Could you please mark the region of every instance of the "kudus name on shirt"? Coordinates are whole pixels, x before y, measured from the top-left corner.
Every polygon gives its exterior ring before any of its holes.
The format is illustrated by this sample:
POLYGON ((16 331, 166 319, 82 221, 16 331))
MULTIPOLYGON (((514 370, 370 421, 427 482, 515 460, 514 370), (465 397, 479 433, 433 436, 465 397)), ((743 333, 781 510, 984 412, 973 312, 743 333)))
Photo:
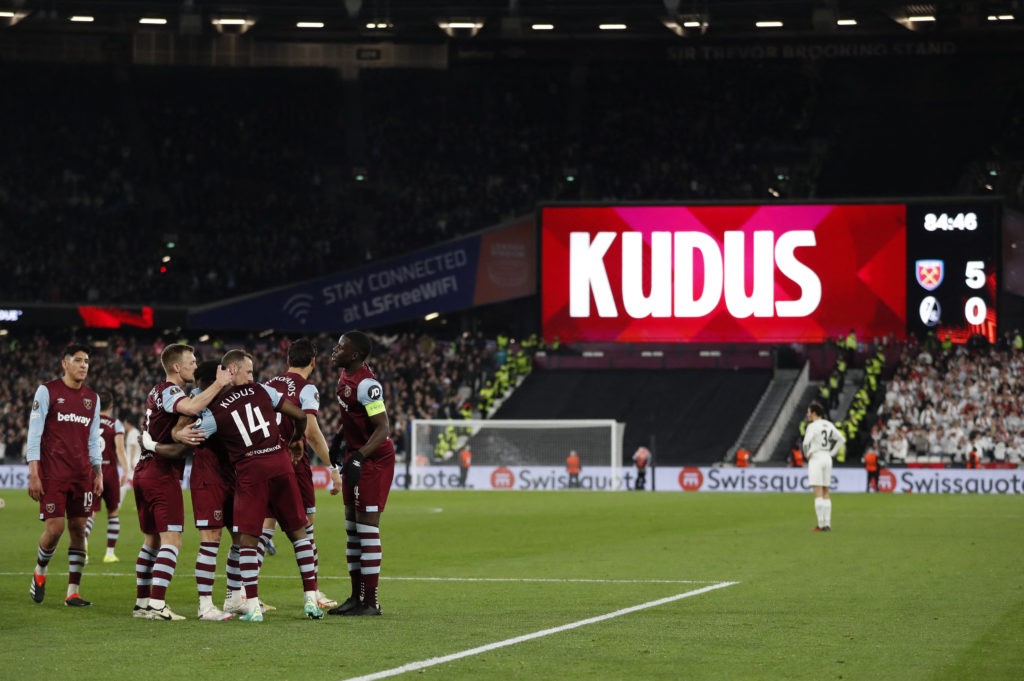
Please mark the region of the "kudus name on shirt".
POLYGON ((218 405, 222 408, 226 408, 236 400, 244 396, 250 396, 255 394, 255 388, 251 386, 234 391, 225 397, 218 405))
POLYGON ((815 312, 821 302, 822 286, 818 275, 796 256, 797 249, 816 247, 815 233, 809 230, 793 230, 777 235, 770 231, 754 231, 750 239, 743 231, 725 231, 721 246, 711 235, 697 231, 651 232, 649 239, 649 273, 644 272, 644 235, 636 232, 570 232, 569 277, 569 313, 571 317, 591 317, 591 299, 599 317, 612 318, 624 315, 633 318, 691 318, 705 316, 718 307, 724 297, 726 310, 735 318, 760 317, 805 317, 815 312), (784 277, 800 287, 800 295, 791 300, 776 300, 777 285, 783 282, 776 277, 784 277), (610 282, 609 269, 621 266, 621 314, 610 282), (605 256, 617 239, 621 240, 621 263, 605 256), (745 262, 752 261, 752 281, 748 282, 745 262), (695 273, 703 273, 702 287, 697 290, 695 273))

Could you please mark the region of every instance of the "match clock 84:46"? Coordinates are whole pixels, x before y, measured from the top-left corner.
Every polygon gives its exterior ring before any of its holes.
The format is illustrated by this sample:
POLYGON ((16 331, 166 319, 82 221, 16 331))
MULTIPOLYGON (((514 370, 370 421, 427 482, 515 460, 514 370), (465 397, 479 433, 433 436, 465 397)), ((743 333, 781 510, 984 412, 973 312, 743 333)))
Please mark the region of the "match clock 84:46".
POLYGON ((994 342, 996 338, 996 318, 999 269, 998 237, 1000 233, 999 206, 996 202, 964 202, 940 200, 907 204, 907 259, 908 263, 907 314, 908 331, 917 334, 932 332, 943 338, 948 336, 955 342, 964 342, 973 335, 980 334, 994 342))

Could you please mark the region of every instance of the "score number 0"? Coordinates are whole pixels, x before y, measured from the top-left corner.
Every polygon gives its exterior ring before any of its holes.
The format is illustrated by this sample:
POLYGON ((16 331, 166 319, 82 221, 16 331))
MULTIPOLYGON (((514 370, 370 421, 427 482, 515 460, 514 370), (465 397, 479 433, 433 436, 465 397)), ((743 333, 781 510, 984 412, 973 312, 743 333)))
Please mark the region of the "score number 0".
MULTIPOLYGON (((987 305, 981 297, 973 296, 965 302, 964 311, 965 320, 971 325, 980 325, 985 319, 987 312, 987 305)), ((969 288, 977 290, 983 288, 985 284, 984 261, 967 261, 965 269, 965 283, 969 288)))

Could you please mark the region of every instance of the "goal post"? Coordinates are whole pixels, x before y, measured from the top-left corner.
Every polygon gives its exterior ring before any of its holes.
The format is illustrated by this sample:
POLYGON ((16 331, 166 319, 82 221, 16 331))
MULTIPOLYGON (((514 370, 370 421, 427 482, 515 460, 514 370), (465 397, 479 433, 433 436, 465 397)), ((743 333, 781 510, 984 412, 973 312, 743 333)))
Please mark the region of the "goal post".
POLYGON ((625 425, 614 420, 454 419, 414 419, 411 424, 409 473, 411 489, 431 489, 463 486, 476 489, 563 489, 568 487, 567 457, 574 450, 580 459, 579 487, 583 489, 620 489, 622 485, 623 452, 622 447, 625 425), (460 452, 469 445, 472 463, 464 480, 460 473, 460 452))

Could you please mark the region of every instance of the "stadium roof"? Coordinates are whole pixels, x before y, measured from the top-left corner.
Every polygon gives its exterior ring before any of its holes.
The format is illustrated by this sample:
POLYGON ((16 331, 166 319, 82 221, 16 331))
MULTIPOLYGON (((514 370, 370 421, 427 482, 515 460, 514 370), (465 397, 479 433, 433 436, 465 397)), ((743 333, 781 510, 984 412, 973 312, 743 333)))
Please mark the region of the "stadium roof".
POLYGON ((1016 0, 905 2, 856 0, 597 0, 486 0, 451 2, 428 0, 256 0, 240 1, 180 0, 0 0, 0 25, 16 31, 104 31, 108 32, 171 31, 185 35, 248 33, 269 38, 350 41, 373 39, 421 41, 479 38, 522 40, 578 39, 607 37, 617 40, 706 36, 710 38, 747 38, 761 35, 898 34, 908 31, 959 32, 1024 30, 1024 7, 1016 0))

